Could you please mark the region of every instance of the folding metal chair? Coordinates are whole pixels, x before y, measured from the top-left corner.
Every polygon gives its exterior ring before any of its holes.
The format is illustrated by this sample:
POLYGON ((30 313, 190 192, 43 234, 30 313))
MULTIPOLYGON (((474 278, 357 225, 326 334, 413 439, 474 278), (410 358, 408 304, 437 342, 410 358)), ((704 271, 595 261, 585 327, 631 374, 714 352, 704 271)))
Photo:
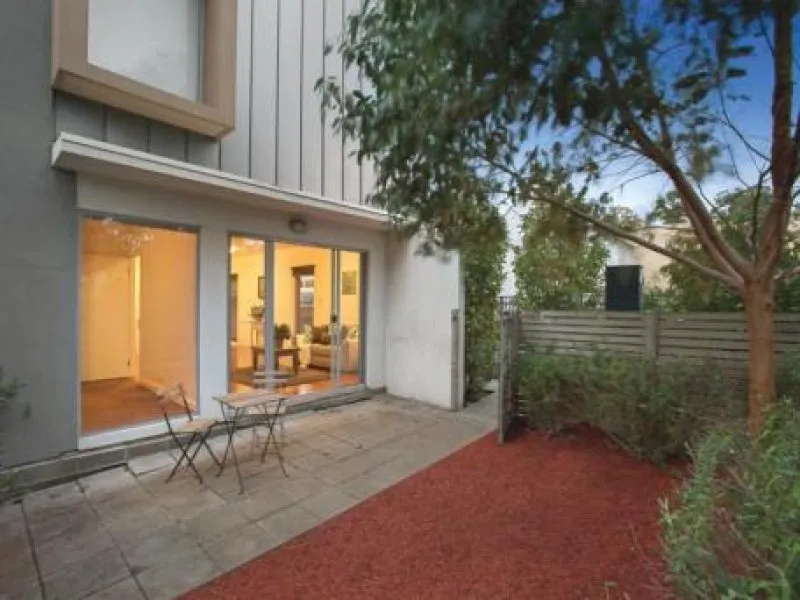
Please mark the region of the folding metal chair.
MULTIPOLYGON (((276 392, 280 391, 289 385, 290 374, 278 370, 274 371, 258 370, 253 373, 253 388, 276 392)), ((278 419, 277 422, 280 433, 280 443, 285 444, 286 440, 285 425, 282 413, 278 419)), ((251 454, 253 447, 258 443, 258 437, 255 425, 252 430, 251 454)))
POLYGON ((221 422, 216 419, 203 419, 195 418, 189 405, 184 387, 179 383, 175 387, 159 391, 158 400, 169 432, 176 446, 180 450, 180 455, 166 481, 170 481, 180 467, 185 463, 185 468, 190 468, 201 483, 205 483, 194 463, 200 449, 204 446, 219 469, 221 467, 221 463, 212 450, 207 441, 214 427, 221 422), (179 425, 172 424, 167 406, 176 403, 181 404, 189 420, 179 425))

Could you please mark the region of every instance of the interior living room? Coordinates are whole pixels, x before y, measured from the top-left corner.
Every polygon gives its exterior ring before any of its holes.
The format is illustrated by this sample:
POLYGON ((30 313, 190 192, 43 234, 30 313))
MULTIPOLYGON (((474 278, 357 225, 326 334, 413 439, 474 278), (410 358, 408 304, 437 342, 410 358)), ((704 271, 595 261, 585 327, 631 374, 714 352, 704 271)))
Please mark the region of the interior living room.
POLYGON ((272 261, 266 260, 267 245, 263 240, 232 236, 230 243, 229 303, 230 333, 230 389, 234 391, 252 388, 255 374, 265 369, 268 352, 273 355, 267 371, 280 371, 286 375, 286 389, 288 393, 299 394, 325 390, 335 386, 355 385, 360 382, 361 253, 321 247, 274 242, 272 261), (265 330, 268 322, 271 326, 272 338, 270 345, 265 343, 265 330), (264 267, 271 262, 274 272, 268 277, 264 267))
MULTIPOLYGON (((80 324, 81 433, 85 435, 160 420, 163 415, 155 393, 159 388, 182 382, 186 388, 190 402, 194 402, 196 385, 196 305, 197 283, 197 235, 192 231, 136 225, 103 218, 84 217, 81 228, 80 324)), ((184 411, 182 406, 167 407, 168 412, 178 415, 184 411)))

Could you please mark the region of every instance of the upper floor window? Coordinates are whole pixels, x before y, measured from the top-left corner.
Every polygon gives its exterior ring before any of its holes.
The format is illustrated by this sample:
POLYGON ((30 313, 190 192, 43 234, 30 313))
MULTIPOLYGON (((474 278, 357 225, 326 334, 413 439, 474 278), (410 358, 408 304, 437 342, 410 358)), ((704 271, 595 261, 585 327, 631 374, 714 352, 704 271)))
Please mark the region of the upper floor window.
POLYGON ((115 73, 193 101, 202 100, 201 78, 202 60, 203 0, 89 0, 88 49, 89 63, 115 73))
POLYGON ((237 1, 231 0, 53 0, 53 86, 63 91, 207 136, 220 137, 234 128, 237 1))

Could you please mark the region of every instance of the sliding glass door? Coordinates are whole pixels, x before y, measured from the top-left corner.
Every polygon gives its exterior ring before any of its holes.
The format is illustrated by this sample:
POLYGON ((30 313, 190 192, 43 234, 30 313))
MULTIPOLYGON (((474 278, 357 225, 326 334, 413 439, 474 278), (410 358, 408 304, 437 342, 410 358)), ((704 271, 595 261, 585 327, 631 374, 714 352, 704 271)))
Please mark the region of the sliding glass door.
POLYGON ((335 280, 337 284, 334 291, 334 315, 337 322, 336 335, 336 343, 337 347, 335 367, 335 377, 340 385, 354 385, 361 382, 361 347, 362 283, 362 253, 347 251, 336 251, 336 259, 334 265, 335 280))
POLYGON ((323 391, 335 387, 361 383, 361 365, 362 257, 360 253, 323 247, 232 237, 229 279, 230 385, 231 390, 248 389, 253 386, 255 373, 261 370, 280 371, 286 375, 290 392, 299 394, 323 391))
POLYGON ((266 316, 268 308, 271 304, 268 300, 267 292, 266 269, 267 245, 264 240, 235 236, 229 240, 229 302, 228 306, 229 380, 229 391, 240 391, 252 388, 254 375, 258 370, 263 369, 266 362, 268 339, 266 335, 266 316))

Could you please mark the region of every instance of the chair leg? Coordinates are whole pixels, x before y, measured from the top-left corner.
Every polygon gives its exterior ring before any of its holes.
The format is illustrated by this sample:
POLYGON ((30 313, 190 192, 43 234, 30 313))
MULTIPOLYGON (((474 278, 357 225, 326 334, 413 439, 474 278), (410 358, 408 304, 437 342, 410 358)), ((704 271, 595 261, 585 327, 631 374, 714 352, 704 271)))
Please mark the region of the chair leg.
POLYGON ((268 421, 268 432, 266 441, 262 453, 261 461, 264 463, 270 442, 274 445, 276 453, 278 457, 279 463, 284 476, 288 477, 288 474, 285 468, 281 452, 275 431, 276 422, 278 418, 277 415, 268 421))
MULTIPOLYGON (((202 485, 204 483, 203 479, 196 467, 194 463, 199 451, 202 447, 202 443, 198 442, 191 456, 187 457, 188 465, 194 473, 197 478, 202 485)), ((200 434, 193 434, 192 439, 193 440, 198 437, 200 437, 200 434)), ((188 446, 190 449, 191 445, 191 441, 188 446)))
POLYGON ((208 439, 213 430, 210 428, 202 438, 200 444, 205 447, 207 451, 218 468, 222 466, 222 464, 216 456, 211 448, 208 443, 208 439))
POLYGON ((172 470, 166 480, 168 482, 170 481, 184 461, 185 460, 189 461, 189 457, 187 453, 196 438, 197 434, 193 433, 186 445, 181 444, 179 437, 177 435, 173 435, 173 440, 180 451, 181 455, 175 464, 172 470))

